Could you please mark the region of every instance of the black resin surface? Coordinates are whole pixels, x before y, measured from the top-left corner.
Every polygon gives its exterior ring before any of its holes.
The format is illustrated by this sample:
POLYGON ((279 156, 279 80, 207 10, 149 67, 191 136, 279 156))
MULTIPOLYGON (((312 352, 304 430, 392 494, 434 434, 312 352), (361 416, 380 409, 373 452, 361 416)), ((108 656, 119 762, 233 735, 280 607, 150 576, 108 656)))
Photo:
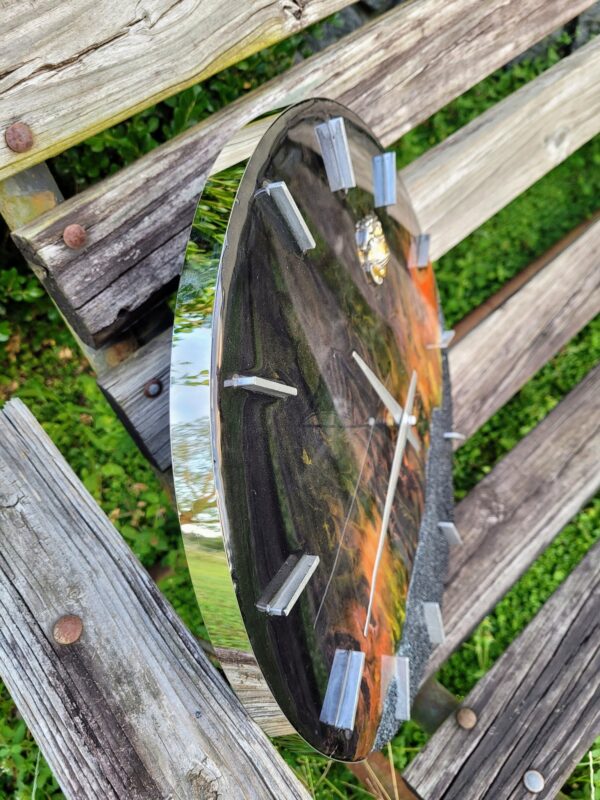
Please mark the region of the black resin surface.
POLYGON ((382 713, 385 690, 381 658, 396 654, 402 636, 407 597, 425 502, 431 414, 442 402, 441 352, 433 347, 441 337, 432 269, 407 269, 408 233, 382 209, 376 209, 392 254, 384 284, 377 287, 360 266, 355 243, 355 223, 374 211, 371 184, 371 157, 382 150, 360 122, 346 112, 346 127, 358 185, 348 191, 330 192, 313 126, 340 113, 339 107, 321 101, 282 116, 249 163, 233 211, 217 289, 213 354, 213 440, 221 490, 220 507, 238 599, 254 653, 281 708, 299 732, 318 749, 336 758, 354 760, 366 756, 374 744, 382 713), (351 355, 355 350, 403 406, 412 371, 419 377, 414 412, 420 451, 407 444, 377 580, 371 624, 366 638, 363 633, 384 506, 398 428, 351 355), (335 649, 362 650, 366 658, 354 731, 350 733, 320 723, 319 719, 335 649), (286 558, 293 553, 319 555, 320 564, 288 617, 272 617, 257 609, 255 603, 286 558), (316 242, 316 248, 302 255, 267 193, 255 193, 270 181, 285 181, 316 242), (224 386, 224 381, 237 374, 273 379, 297 388, 298 396, 281 399, 224 386))

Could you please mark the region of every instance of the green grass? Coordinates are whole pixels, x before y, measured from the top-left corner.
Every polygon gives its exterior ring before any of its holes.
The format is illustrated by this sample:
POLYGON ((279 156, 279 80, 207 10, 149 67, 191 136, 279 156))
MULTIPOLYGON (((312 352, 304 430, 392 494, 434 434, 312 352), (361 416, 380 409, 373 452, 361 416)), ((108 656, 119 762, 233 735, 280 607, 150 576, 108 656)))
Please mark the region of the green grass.
MULTIPOLYGON (((108 406, 66 328, 4 235, 0 250, 0 401, 18 395, 28 404, 82 480, 146 566, 163 565, 173 570, 159 585, 194 634, 205 636, 182 550, 176 517, 156 478, 108 406)), ((570 230, 597 210, 600 196, 600 142, 598 138, 581 149, 450 252, 435 267, 448 324, 456 322, 570 230)), ((107 175, 286 67, 304 38, 294 38, 96 137, 55 160, 53 166, 67 194, 107 175)), ((600 535, 600 500, 594 499, 572 521, 442 669, 439 677, 453 691, 463 697, 514 639, 600 535)), ((600 361, 600 321, 596 320, 578 335, 458 451, 455 463, 456 499, 460 499, 600 361)), ((565 38, 539 58, 497 72, 404 137, 396 146, 401 164, 407 163, 556 62, 569 46, 565 38)), ((38 767, 38 750, 5 689, 0 689, 0 797, 30 800, 36 782, 36 800, 63 797, 42 758, 38 767)), ((294 738, 277 743, 282 753, 319 799, 368 797, 343 765, 329 763, 294 738)), ((600 797, 600 749, 597 745, 575 770, 564 790, 569 797, 591 799, 593 782, 600 797)), ((407 724, 393 742, 392 752, 396 767, 403 768, 425 743, 427 736, 413 724, 407 724)))

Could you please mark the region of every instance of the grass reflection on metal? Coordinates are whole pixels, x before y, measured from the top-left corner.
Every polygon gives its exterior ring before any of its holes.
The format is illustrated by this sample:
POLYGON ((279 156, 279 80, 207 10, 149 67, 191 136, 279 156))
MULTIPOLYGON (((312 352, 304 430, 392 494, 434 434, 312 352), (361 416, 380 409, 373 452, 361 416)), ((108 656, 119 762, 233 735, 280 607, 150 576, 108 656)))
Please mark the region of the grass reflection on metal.
POLYGON ((205 198, 199 202, 186 254, 175 311, 171 373, 171 397, 170 404, 173 474, 185 550, 192 582, 209 634, 218 633, 219 647, 250 652, 251 648, 241 615, 231 578, 217 503, 212 460, 209 381, 212 343, 212 318, 220 250, 223 243, 233 195, 232 188, 239 180, 242 170, 237 168, 214 178, 205 190, 205 198))

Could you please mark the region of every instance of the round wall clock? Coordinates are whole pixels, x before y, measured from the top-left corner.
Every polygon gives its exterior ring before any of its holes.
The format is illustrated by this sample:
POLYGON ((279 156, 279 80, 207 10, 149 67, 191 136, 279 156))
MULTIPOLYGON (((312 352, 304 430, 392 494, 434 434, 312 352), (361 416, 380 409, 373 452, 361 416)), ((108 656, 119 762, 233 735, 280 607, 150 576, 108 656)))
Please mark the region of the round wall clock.
POLYGON ((316 100, 297 105, 280 115, 264 136, 242 175, 222 246, 213 253, 193 226, 177 302, 172 360, 171 427, 174 479, 189 569, 212 643, 230 682, 253 715, 271 735, 295 730, 321 753, 342 760, 359 760, 391 738, 410 711, 431 648, 444 637, 440 608, 452 515, 450 394, 444 349, 449 337, 442 326, 433 271, 427 255, 427 237, 410 235, 406 226, 412 211, 398 191, 394 153, 386 153, 358 116, 332 101, 316 100))

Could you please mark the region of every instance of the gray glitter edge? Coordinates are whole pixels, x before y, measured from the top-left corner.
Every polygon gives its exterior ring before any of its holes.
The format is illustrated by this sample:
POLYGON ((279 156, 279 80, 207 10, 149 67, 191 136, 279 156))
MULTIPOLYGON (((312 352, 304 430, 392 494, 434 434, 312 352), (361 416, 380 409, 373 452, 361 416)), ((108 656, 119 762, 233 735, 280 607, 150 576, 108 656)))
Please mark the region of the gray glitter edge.
MULTIPOLYGON (((407 600, 406 618, 397 655, 408 657, 410 666, 410 684, 411 706, 419 690, 424 672, 432 650, 423 615, 422 603, 427 601, 442 604, 449 549, 446 537, 438 528, 438 521, 454 521, 453 483, 452 479, 453 449, 452 440, 444 439, 443 432, 452 431, 452 409, 451 390, 447 351, 442 350, 443 394, 442 406, 432 413, 430 446, 426 467, 426 484, 427 488, 424 512, 419 533, 419 538, 407 600)), ((383 712, 373 749, 380 750, 395 736, 402 724, 395 719, 396 695, 396 682, 392 680, 383 707, 383 712)))

